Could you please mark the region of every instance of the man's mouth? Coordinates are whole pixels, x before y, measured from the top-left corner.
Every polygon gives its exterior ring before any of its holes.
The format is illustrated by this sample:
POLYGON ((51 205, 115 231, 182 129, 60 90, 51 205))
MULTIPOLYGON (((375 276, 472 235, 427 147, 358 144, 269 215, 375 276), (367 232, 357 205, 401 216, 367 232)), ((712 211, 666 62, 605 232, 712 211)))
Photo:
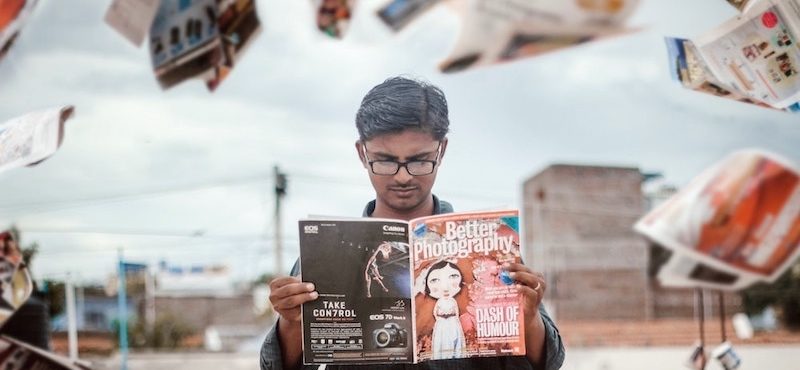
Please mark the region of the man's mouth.
POLYGON ((418 188, 414 187, 390 187, 389 190, 393 193, 400 197, 406 197, 411 195, 418 188))

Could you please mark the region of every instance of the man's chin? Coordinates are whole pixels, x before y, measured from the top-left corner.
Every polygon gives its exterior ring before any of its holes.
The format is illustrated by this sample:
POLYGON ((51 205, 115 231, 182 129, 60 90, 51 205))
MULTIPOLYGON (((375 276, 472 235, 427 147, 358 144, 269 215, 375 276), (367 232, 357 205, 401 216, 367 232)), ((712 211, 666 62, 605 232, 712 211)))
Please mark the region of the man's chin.
POLYGON ((418 197, 402 197, 404 198, 397 197, 393 197, 386 203, 392 208, 398 211, 410 211, 415 209, 421 205, 425 200, 418 197))

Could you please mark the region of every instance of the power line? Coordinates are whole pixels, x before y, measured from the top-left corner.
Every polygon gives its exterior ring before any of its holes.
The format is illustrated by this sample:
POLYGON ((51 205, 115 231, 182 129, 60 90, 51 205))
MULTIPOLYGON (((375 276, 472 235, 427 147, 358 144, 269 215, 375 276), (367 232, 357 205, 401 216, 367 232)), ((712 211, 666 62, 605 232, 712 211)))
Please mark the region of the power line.
MULTIPOLYGON (((251 184, 268 183, 272 181, 272 175, 263 174, 261 175, 224 179, 148 190, 130 191, 122 193, 72 199, 67 200, 45 201, 0 205, 0 211, 22 211, 28 209, 33 210, 16 217, 25 217, 38 214, 54 212, 77 208, 96 206, 120 202, 140 200, 174 194, 218 188, 251 184)), ((289 176, 294 181, 331 185, 356 186, 368 188, 372 186, 362 181, 330 176, 323 176, 299 172, 290 172, 289 176)), ((503 203, 509 202, 512 198, 491 195, 481 192, 469 192, 441 190, 450 196, 503 203)))
POLYGON ((145 190, 135 191, 130 191, 118 194, 113 194, 56 201, 45 201, 0 205, 0 210, 7 211, 12 210, 23 210, 29 208, 36 208, 47 207, 46 212, 71 208, 98 205, 109 203, 142 199, 186 192, 206 190, 215 188, 244 185, 270 181, 271 177, 267 175, 254 176, 235 178, 217 180, 206 182, 145 190))

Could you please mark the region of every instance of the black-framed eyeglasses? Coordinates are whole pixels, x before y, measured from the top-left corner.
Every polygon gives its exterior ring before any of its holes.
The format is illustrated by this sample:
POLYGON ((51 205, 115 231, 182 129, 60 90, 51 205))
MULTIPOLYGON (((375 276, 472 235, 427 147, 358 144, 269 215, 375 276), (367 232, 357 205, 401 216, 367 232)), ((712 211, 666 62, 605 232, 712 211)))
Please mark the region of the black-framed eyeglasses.
POLYGON ((402 166, 404 167, 411 176, 422 176, 432 174, 440 157, 441 140, 436 150, 436 160, 412 160, 403 162, 392 160, 368 160, 366 143, 363 143, 364 151, 364 155, 368 163, 373 174, 389 176, 397 174, 402 166))

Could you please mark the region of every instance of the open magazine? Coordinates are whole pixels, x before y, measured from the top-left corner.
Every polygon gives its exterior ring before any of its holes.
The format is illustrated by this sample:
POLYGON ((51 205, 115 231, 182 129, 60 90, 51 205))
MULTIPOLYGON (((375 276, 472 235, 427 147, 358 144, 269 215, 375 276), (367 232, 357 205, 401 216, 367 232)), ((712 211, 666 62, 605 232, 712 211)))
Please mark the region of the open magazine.
POLYGON ((800 0, 765 0, 754 2, 728 1, 745 11, 691 42, 678 39, 666 39, 671 60, 680 60, 682 48, 686 49, 685 58, 695 58, 705 71, 707 84, 683 84, 687 87, 742 101, 794 112, 800 111, 800 48, 798 44, 800 33, 800 0))
POLYGON ((439 359, 525 355, 523 315, 520 296, 501 266, 507 262, 520 262, 518 210, 454 213, 421 218, 408 221, 366 218, 318 218, 299 221, 302 280, 315 284, 320 298, 302 305, 304 364, 340 363, 345 364, 410 363, 439 359))
POLYGON ((733 153, 701 174, 682 190, 636 222, 635 229, 656 244, 669 250, 658 271, 658 279, 664 286, 681 287, 705 287, 726 290, 740 290, 760 281, 773 282, 787 269, 800 253, 800 172, 795 165, 775 154, 757 150, 748 150, 733 153))

